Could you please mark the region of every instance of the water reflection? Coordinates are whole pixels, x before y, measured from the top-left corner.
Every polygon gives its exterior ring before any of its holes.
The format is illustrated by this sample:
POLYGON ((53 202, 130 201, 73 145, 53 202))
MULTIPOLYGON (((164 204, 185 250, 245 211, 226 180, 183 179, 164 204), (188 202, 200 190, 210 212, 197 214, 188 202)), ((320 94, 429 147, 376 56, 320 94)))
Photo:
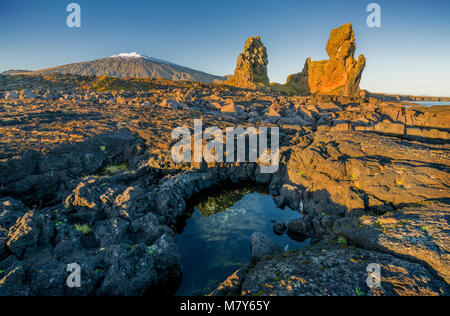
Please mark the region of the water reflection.
POLYGON ((306 244, 291 240, 287 235, 278 236, 273 233, 273 222, 287 222, 301 215, 289 209, 281 209, 277 208, 271 196, 249 187, 232 191, 218 193, 205 199, 198 201, 191 211, 192 215, 188 214, 181 228, 176 240, 182 256, 183 270, 183 279, 177 295, 204 295, 209 293, 213 290, 232 273, 250 261, 250 238, 253 232, 261 232, 267 234, 281 247, 289 250, 302 248, 306 244))

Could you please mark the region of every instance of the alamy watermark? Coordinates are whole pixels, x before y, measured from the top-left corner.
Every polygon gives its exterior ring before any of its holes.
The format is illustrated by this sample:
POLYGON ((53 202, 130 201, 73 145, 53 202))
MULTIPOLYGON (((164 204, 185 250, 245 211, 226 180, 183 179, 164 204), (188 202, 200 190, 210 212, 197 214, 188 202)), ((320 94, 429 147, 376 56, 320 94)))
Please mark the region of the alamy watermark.
POLYGON ((66 285, 70 288, 80 288, 81 286, 81 269, 80 265, 76 263, 72 263, 67 265, 66 271, 70 273, 66 280, 66 285))
POLYGON ((381 27, 381 6, 377 3, 371 3, 367 6, 366 10, 367 12, 371 12, 366 21, 368 27, 373 28, 373 27, 377 27, 377 28, 381 27))
POLYGON ((366 282, 368 287, 371 288, 381 288, 381 266, 378 264, 372 263, 374 264, 369 264, 367 268, 368 277, 366 282))
POLYGON ((278 171, 280 155, 279 148, 279 127, 273 127, 272 128, 262 127, 257 128, 253 127, 244 128, 242 127, 227 127, 224 133, 219 127, 207 127, 204 132, 202 119, 198 119, 194 121, 194 133, 193 138, 188 127, 179 127, 174 130, 171 135, 173 140, 181 139, 171 148, 172 160, 176 163, 201 163, 203 160, 208 163, 227 163, 244 162, 257 163, 260 165, 261 173, 274 173, 278 171), (270 149, 268 146, 269 130, 270 132, 270 149), (224 154, 224 135, 226 136, 225 149, 224 154))
POLYGON ((66 23, 69 28, 73 28, 75 27, 80 28, 81 26, 81 8, 79 4, 77 3, 69 3, 66 8, 66 12, 70 12, 66 19, 66 23))
MULTIPOLYGON (((66 25, 70 28, 81 28, 81 6, 77 3, 69 3, 66 8, 66 12, 70 13, 66 19, 66 25)), ((366 20, 367 26, 371 28, 376 27, 378 28, 381 27, 381 6, 377 3, 371 3, 367 5, 366 11, 370 13, 366 20)))

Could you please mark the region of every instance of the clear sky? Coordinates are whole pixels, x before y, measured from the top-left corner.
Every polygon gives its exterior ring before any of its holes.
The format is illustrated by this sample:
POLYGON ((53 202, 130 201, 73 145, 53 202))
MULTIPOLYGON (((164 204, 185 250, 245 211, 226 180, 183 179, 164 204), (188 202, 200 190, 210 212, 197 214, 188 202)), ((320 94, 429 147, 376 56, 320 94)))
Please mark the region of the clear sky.
POLYGON ((397 93, 421 95, 450 96, 450 0, 439 0, 229 0, 38 0, 0 0, 0 71, 11 69, 37 69, 106 57, 123 52, 137 52, 217 75, 231 74, 234 70, 237 56, 243 49, 244 42, 249 36, 260 35, 268 50, 269 58, 268 70, 271 81, 284 83, 289 74, 301 71, 307 57, 318 60, 327 58, 325 47, 331 29, 348 22, 353 22, 358 47, 356 54, 364 53, 368 61, 361 84, 362 88, 375 92, 397 93), (81 5, 82 25, 80 29, 66 27, 66 7, 71 1, 81 5), (382 28, 369 28, 366 24, 366 6, 373 1, 381 5, 382 28))

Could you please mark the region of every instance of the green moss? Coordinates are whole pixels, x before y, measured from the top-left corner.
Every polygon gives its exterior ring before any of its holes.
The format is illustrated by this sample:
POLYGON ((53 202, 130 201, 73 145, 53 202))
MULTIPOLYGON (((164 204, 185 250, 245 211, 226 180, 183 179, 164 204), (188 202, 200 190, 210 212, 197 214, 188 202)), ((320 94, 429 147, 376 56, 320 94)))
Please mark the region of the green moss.
POLYGON ((293 86, 289 85, 284 85, 276 83, 270 83, 270 88, 276 92, 290 96, 301 95, 293 86))
POLYGON ((347 240, 344 236, 340 236, 339 238, 338 236, 337 243, 342 246, 346 246, 348 245, 348 241, 347 240))
POLYGON ((257 187, 244 187, 233 190, 222 190, 218 192, 214 192, 205 199, 205 198, 198 200, 198 204, 195 205, 202 215, 207 218, 215 214, 226 211, 232 206, 238 202, 246 195, 255 192, 259 192, 257 187))
POLYGON ((107 166, 100 172, 100 175, 108 176, 116 173, 121 172, 129 171, 129 167, 128 167, 127 163, 122 163, 118 164, 115 164, 107 166))
POLYGON ((360 289, 362 288, 355 288, 355 293, 359 296, 365 296, 365 293, 360 289))
POLYGON ((92 230, 92 229, 89 225, 83 224, 85 225, 75 224, 75 230, 85 235, 89 234, 92 230))

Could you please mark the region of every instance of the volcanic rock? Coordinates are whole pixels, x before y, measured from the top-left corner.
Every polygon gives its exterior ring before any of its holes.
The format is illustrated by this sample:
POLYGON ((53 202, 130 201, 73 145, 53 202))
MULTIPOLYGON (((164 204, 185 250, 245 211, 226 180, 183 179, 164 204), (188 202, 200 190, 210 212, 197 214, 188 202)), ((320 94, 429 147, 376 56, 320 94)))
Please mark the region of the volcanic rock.
POLYGON ((261 41, 259 36, 249 38, 246 42, 244 51, 239 55, 236 68, 233 77, 225 82, 236 87, 247 88, 254 88, 256 84, 269 84, 269 79, 267 73, 268 57, 266 49, 261 41))
POLYGON ((281 248, 272 241, 267 235, 260 233, 253 233, 251 240, 251 247, 252 261, 257 262, 264 259, 267 256, 271 256, 281 252, 281 248))
POLYGON ((329 56, 329 60, 313 61, 308 57, 302 72, 288 77, 286 85, 291 87, 299 93, 304 95, 311 94, 321 94, 344 95, 348 96, 359 95, 359 85, 362 73, 365 67, 366 61, 364 56, 360 55, 358 61, 355 60, 354 55, 356 47, 353 29, 351 23, 332 30, 326 49, 329 56))

